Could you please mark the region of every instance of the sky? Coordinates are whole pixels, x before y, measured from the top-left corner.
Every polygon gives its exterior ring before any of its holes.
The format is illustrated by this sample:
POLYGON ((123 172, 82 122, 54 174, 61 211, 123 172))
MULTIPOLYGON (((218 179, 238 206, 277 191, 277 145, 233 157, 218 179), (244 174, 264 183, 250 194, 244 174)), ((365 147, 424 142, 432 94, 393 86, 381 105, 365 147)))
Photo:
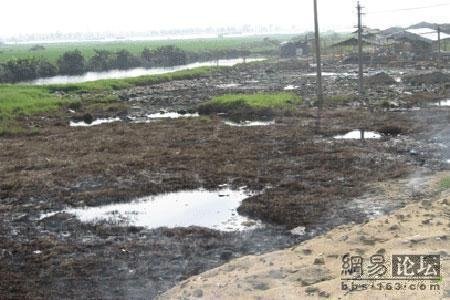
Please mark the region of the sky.
MULTIPOLYGON (((125 32, 134 31, 139 32, 166 29, 199 28, 237 26, 246 24, 255 25, 273 25, 289 28, 293 26, 300 30, 313 30, 313 0, 260 0, 256 1, 236 0, 217 1, 205 0, 99 0, 2 0, 0 15, 0 37, 31 33, 74 32, 125 32)), ((443 23, 450 22, 450 0, 361 0, 361 4, 365 7, 364 23, 369 27, 382 29, 388 27, 409 25, 422 21, 443 23), (388 12, 386 10, 422 7, 440 5, 440 6, 415 10, 388 12)), ((321 30, 350 31, 356 23, 356 0, 318 0, 320 26, 321 30)))

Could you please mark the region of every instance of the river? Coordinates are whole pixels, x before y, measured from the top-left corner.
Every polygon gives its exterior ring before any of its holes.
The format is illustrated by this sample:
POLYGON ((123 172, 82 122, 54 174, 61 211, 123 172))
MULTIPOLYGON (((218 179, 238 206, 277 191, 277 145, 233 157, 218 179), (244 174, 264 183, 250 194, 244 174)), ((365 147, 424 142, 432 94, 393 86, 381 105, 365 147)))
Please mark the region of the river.
MULTIPOLYGON (((193 63, 170 67, 146 68, 137 68, 125 70, 114 70, 102 72, 90 72, 80 75, 61 75, 37 79, 28 83, 35 85, 66 84, 75 83, 79 83, 110 79, 121 79, 146 75, 156 75, 169 73, 184 70, 194 69, 195 68, 205 66, 232 66, 241 63, 245 63, 243 58, 238 59, 227 59, 193 63)), ((247 58, 245 62, 252 62, 266 60, 263 58, 247 58)))

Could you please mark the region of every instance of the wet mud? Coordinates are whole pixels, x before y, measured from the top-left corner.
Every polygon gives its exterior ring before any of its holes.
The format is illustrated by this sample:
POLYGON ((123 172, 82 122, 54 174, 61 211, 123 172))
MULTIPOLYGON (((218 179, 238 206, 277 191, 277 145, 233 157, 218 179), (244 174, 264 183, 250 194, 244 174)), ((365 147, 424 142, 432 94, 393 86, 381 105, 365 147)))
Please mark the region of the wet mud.
MULTIPOLYGON (((322 112, 320 129, 316 127, 317 110, 306 101, 292 114, 275 115, 272 123, 262 126, 228 126, 226 116, 182 118, 162 118, 150 123, 117 122, 92 126, 70 127, 71 113, 25 118, 22 123, 39 125, 39 132, 33 135, 0 136, 0 278, 0 298, 10 299, 111 298, 151 299, 188 277, 220 265, 232 258, 285 248, 340 224, 362 221, 411 201, 408 197, 391 205, 381 200, 371 207, 371 201, 364 200, 380 192, 372 185, 385 181, 407 178, 419 170, 430 172, 448 168, 447 160, 449 111, 447 107, 431 106, 418 110, 392 111, 380 106, 373 111, 347 103, 329 106, 322 112), (238 210, 241 214, 263 222, 264 227, 246 231, 228 232, 198 227, 151 229, 133 226, 115 226, 105 222, 83 223, 73 215, 61 213, 42 219, 40 215, 69 207, 78 208, 129 202, 136 198, 183 190, 216 189, 225 184, 235 189, 245 186, 251 190, 266 190, 261 194, 244 199, 238 210), (334 139, 356 129, 379 132, 379 139, 334 139), (292 235, 290 230, 300 226, 305 227, 305 235, 292 235)), ((286 85, 299 86, 298 91, 307 101, 314 93, 313 81, 298 74, 309 69, 300 64, 263 63, 235 67, 226 72, 199 79, 166 83, 119 92, 127 114, 135 117, 158 113, 163 109, 171 112, 192 111, 213 95, 233 91, 283 90, 286 85), (238 81, 239 86, 217 86, 238 81)), ((396 92, 394 99, 400 107, 407 107, 409 102, 403 91, 418 88, 404 85, 401 92, 390 87, 370 92, 388 98, 396 92)), ((331 76, 328 83, 340 86, 341 92, 350 91, 355 83, 350 79, 344 82, 331 76)), ((92 112, 96 119, 117 117, 117 111, 92 112)), ((433 92, 427 92, 430 101, 435 98, 433 92)))

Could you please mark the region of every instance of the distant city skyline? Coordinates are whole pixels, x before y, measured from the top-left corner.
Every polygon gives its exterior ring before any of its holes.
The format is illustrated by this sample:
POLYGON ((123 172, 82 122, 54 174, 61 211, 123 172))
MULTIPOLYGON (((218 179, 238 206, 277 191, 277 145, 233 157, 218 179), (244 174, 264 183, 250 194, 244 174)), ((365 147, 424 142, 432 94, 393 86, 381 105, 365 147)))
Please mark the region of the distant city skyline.
MULTIPOLYGON (((245 25, 279 28, 299 32, 309 31, 313 29, 312 0, 248 1, 227 0, 223 5, 218 1, 194 0, 189 1, 173 0, 162 1, 157 4, 143 0, 111 0, 107 2, 91 0, 66 1, 46 0, 35 1, 25 0, 8 0, 2 3, 2 13, 0 17, 0 38, 12 38, 27 34, 72 33, 117 33, 144 32, 190 28, 197 29, 228 27, 241 27, 245 25)), ((450 1, 440 0, 430 0, 426 2, 415 0, 366 0, 360 2, 365 8, 364 24, 369 27, 382 29, 395 26, 406 26, 423 21, 438 23, 450 22, 450 1)), ((356 22, 356 0, 318 0, 320 25, 322 31, 332 30, 340 32, 345 31, 352 31, 356 22)))

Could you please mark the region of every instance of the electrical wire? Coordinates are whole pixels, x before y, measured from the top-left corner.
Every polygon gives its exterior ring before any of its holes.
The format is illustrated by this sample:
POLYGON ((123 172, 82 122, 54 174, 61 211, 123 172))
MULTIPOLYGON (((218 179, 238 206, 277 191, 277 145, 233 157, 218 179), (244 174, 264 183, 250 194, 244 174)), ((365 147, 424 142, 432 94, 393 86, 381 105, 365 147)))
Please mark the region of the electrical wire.
POLYGON ((380 11, 372 12, 368 12, 365 14, 377 14, 393 12, 404 11, 417 10, 422 9, 433 8, 437 7, 450 6, 450 3, 443 3, 434 5, 418 7, 409 8, 405 8, 390 10, 380 11))

